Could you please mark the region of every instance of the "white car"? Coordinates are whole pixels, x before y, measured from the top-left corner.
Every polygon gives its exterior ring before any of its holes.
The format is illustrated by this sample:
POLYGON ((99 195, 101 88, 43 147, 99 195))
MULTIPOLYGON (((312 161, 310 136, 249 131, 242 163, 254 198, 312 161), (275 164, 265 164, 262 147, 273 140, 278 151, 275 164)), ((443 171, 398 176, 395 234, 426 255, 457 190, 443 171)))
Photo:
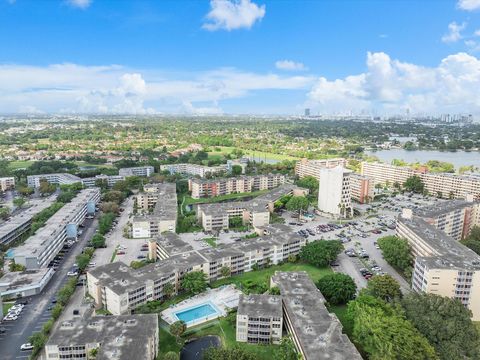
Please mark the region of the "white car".
POLYGON ((6 316, 6 318, 5 316, 3 320, 6 321, 13 321, 18 319, 18 316, 12 315, 14 314, 10 314, 6 316))
POLYGON ((96 263, 95 262, 91 262, 87 265, 91 267, 97 266, 96 265, 96 263))
POLYGON ((20 348, 22 350, 31 350, 33 349, 33 345, 30 343, 24 343, 26 344, 22 344, 20 348))

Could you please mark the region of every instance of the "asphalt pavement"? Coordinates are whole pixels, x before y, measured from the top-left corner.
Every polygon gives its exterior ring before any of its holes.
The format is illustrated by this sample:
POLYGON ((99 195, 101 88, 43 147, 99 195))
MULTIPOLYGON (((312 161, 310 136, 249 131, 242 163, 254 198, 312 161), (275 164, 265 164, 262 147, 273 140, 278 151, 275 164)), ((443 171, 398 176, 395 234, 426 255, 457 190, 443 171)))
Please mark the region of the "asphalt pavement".
POLYGON ((78 241, 65 256, 60 266, 43 290, 40 294, 27 298, 29 302, 24 308, 18 319, 14 321, 0 323, 0 327, 6 328, 6 333, 0 335, 0 360, 27 359, 32 351, 24 351, 20 350, 21 345, 28 342, 29 337, 35 332, 40 331, 44 323, 48 321, 51 317, 51 310, 47 309, 52 306, 52 301, 56 296, 57 293, 68 280, 67 273, 74 263, 76 256, 80 254, 82 250, 94 234, 98 225, 97 219, 91 220, 86 219, 84 223, 85 225, 84 230, 78 241))

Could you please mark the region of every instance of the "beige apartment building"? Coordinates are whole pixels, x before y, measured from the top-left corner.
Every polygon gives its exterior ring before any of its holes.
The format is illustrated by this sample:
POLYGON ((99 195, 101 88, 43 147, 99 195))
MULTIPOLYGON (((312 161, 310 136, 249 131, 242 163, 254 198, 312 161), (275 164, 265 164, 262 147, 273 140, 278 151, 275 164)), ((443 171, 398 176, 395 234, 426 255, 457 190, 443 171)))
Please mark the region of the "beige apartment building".
MULTIPOLYGON (((456 239, 446 233, 438 227, 441 222, 428 223, 436 216, 420 213, 421 217, 414 214, 407 208, 397 220, 397 236, 407 239, 412 248, 412 252, 415 257, 415 264, 412 279, 412 290, 435 294, 460 300, 465 307, 472 311, 472 321, 480 321, 480 256, 462 244, 456 239)), ((454 229, 451 234, 459 234, 454 229)))
POLYGON ((333 159, 313 160, 303 159, 297 162, 295 166, 295 174, 298 178, 302 178, 308 176, 315 177, 318 181, 320 178, 320 169, 338 167, 336 166, 346 167, 347 163, 347 160, 343 158, 335 158, 333 159))
POLYGON ((252 344, 278 344, 282 341, 283 318, 282 300, 280 296, 261 294, 244 295, 240 295, 236 319, 236 342, 246 342, 252 344))
POLYGON ((182 174, 196 176, 203 178, 209 175, 213 175, 223 173, 228 171, 228 165, 224 165, 214 166, 211 167, 202 165, 185 163, 175 164, 161 165, 160 168, 161 171, 167 171, 171 174, 182 174))
POLYGON ((173 183, 164 183, 160 184, 150 184, 144 186, 144 191, 136 196, 137 207, 143 211, 144 215, 135 216, 132 222, 132 238, 149 238, 154 237, 166 231, 172 232, 176 232, 177 212, 177 204, 176 185, 173 183))
POLYGON ((0 191, 5 191, 10 190, 15 188, 15 178, 13 177, 0 177, 0 191))
POLYGON ((203 179, 189 179, 189 189, 194 199, 199 199, 205 197, 213 197, 235 193, 243 193, 261 190, 269 190, 285 183, 286 177, 282 174, 270 174, 266 175, 248 176, 226 178, 209 180, 203 179))
POLYGON ((425 167, 417 169, 413 169, 409 167, 397 166, 381 163, 371 163, 363 162, 361 173, 374 179, 375 183, 386 184, 391 186, 397 183, 401 185, 410 177, 415 175, 420 177, 425 185, 425 189, 432 195, 444 198, 450 198, 464 199, 469 195, 473 195, 476 200, 480 198, 480 174, 459 175, 448 173, 429 173, 425 167))
POLYGON ((287 260, 290 255, 297 255, 305 244, 307 240, 291 230, 287 225, 275 224, 262 229, 263 235, 257 238, 228 245, 221 245, 216 248, 196 250, 182 240, 175 234, 163 234, 155 241, 149 241, 149 251, 150 259, 158 261, 135 270, 120 262, 116 262, 95 268, 87 273, 88 292, 94 300, 97 308, 103 308, 115 315, 124 314, 149 301, 162 299, 165 295, 163 291, 166 284, 171 284, 177 292, 181 280, 186 273, 193 271, 203 271, 211 281, 221 278, 221 271, 222 267, 228 267, 232 275, 239 274, 250 271, 257 265, 261 267, 270 264, 277 264, 287 260))
POLYGON ((366 203, 373 201, 374 197, 375 183, 373 178, 371 177, 351 172, 350 176, 350 180, 351 198, 361 204, 366 203))

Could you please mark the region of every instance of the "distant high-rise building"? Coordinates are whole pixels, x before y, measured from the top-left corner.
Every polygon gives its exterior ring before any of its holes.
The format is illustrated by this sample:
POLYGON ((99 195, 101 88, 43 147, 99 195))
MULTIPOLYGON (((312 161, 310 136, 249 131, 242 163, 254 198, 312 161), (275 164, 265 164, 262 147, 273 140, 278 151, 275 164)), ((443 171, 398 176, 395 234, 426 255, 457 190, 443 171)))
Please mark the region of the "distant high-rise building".
POLYGON ((310 108, 306 108, 304 112, 304 115, 307 117, 311 116, 310 115, 310 108))

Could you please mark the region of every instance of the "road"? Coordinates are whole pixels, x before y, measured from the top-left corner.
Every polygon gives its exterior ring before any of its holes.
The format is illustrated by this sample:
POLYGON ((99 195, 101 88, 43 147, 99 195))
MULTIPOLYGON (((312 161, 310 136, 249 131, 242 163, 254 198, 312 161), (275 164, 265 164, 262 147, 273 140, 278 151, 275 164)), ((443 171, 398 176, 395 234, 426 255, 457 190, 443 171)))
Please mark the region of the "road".
POLYGON ((16 321, 8 322, 3 322, 0 326, 7 329, 6 333, 0 335, 0 357, 2 360, 27 359, 32 351, 21 351, 20 347, 23 343, 27 343, 30 336, 35 332, 40 331, 44 323, 50 319, 51 315, 48 308, 58 292, 68 279, 66 274, 75 262, 76 255, 79 255, 84 247, 94 234, 98 225, 97 219, 91 220, 86 219, 85 224, 84 231, 77 242, 65 256, 60 266, 49 282, 40 294, 28 298, 29 302, 24 308, 20 316, 16 321))

